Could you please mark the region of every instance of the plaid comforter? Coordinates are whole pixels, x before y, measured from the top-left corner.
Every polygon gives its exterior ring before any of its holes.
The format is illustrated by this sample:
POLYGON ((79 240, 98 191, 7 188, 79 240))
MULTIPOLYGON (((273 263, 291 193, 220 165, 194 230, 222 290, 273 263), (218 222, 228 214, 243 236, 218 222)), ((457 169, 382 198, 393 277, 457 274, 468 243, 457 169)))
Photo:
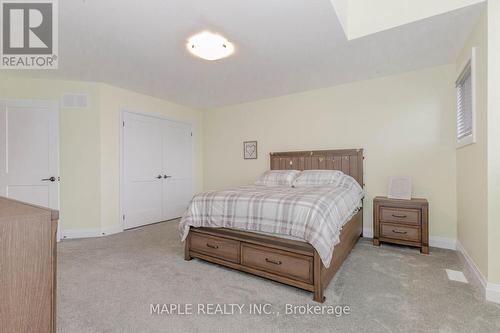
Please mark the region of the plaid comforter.
POLYGON ((195 195, 180 222, 179 228, 182 240, 186 239, 190 226, 199 227, 205 227, 228 228, 276 234, 276 236, 289 236, 305 240, 316 249, 326 267, 330 266, 334 246, 340 242, 339 234, 344 224, 348 222, 361 206, 364 193, 358 183, 351 177, 345 176, 335 185, 296 188, 290 187, 246 186, 217 191, 209 191, 195 195))

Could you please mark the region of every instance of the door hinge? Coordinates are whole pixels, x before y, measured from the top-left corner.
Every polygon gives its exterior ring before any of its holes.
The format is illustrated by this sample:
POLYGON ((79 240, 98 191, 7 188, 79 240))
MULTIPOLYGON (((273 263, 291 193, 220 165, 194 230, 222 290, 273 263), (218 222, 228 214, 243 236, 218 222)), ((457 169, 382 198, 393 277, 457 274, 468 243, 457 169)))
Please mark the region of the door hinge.
POLYGON ((125 127, 125 121, 123 121, 122 124, 123 127, 125 127))
POLYGON ((125 220, 125 214, 123 214, 122 217, 123 220, 125 220))
POLYGON ((193 134, 193 133, 191 132, 190 134, 192 138, 193 134))

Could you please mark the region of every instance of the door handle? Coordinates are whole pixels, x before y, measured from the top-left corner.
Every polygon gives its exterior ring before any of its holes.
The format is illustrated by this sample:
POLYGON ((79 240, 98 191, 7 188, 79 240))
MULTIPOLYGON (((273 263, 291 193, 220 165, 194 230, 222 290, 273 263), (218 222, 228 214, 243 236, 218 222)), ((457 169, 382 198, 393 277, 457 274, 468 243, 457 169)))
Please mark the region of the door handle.
POLYGON ((164 179, 171 178, 172 178, 172 176, 166 175, 163 176, 164 179))
POLYGON ((53 175, 52 177, 48 178, 41 179, 41 181, 48 181, 52 182, 56 181, 56 179, 53 175))
POLYGON ((160 175, 159 175, 155 178, 160 179, 163 177, 160 175))

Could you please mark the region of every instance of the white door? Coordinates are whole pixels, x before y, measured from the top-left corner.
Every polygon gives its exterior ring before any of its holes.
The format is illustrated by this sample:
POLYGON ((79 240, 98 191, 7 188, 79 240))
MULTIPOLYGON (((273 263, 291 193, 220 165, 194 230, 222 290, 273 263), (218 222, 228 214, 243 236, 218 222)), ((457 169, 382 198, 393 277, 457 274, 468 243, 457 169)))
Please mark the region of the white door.
POLYGON ((167 220, 176 218, 182 216, 188 205, 192 197, 193 193, 192 176, 193 172, 192 167, 192 131, 190 125, 168 121, 165 124, 166 127, 163 138, 163 164, 165 172, 164 192, 164 219, 167 220))
POLYGON ((18 101, 0 101, 0 195, 26 202, 59 210, 59 176, 58 109, 56 102, 18 101))
POLYGON ((129 113, 124 113, 123 142, 123 165, 124 187, 123 202, 124 228, 126 229, 160 221, 163 219, 162 203, 162 187, 163 183, 162 162, 162 123, 155 118, 129 113))
POLYGON ((123 208, 124 228, 127 229, 175 218, 180 217, 187 207, 192 195, 192 160, 191 129, 190 125, 174 122, 164 119, 132 113, 123 112, 123 193, 123 208))

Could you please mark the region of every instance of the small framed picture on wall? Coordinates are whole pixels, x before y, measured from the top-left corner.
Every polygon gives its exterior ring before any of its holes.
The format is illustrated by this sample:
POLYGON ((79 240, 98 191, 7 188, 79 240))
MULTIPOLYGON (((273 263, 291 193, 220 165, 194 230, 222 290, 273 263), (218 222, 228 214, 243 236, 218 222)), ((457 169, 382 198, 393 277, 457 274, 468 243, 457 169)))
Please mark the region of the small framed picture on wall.
POLYGON ((389 182, 388 198, 394 199, 398 199, 411 200, 412 196, 412 186, 410 177, 405 176, 403 177, 390 177, 389 182))
POLYGON ((257 141, 247 141, 243 142, 244 155, 244 159, 257 159, 257 141))

